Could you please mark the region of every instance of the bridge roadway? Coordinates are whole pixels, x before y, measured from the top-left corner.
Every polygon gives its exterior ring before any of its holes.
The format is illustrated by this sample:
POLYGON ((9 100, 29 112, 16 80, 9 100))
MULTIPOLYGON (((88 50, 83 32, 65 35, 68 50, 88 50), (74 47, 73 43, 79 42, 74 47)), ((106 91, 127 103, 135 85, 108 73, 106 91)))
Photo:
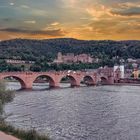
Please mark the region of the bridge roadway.
POLYGON ((32 89, 33 83, 40 77, 46 77, 49 83, 50 87, 55 87, 53 88, 60 87, 60 83, 62 79, 62 78, 67 77, 70 79, 71 86, 80 86, 81 81, 85 81, 90 85, 95 85, 101 82, 105 84, 113 84, 115 79, 113 78, 115 77, 113 71, 111 70, 106 70, 108 71, 98 72, 96 71, 92 72, 74 71, 63 71, 55 72, 57 71, 51 72, 53 71, 45 72, 12 72, 8 72, 0 73, 0 80, 2 80, 6 78, 12 77, 20 82, 22 90, 23 89, 32 89))

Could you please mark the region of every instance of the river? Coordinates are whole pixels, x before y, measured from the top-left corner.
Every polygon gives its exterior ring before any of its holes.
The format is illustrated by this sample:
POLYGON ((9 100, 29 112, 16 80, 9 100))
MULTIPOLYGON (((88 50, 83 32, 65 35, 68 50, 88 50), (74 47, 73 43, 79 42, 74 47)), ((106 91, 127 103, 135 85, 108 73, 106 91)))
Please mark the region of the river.
MULTIPOLYGON (((140 140, 140 86, 105 86, 91 87, 69 88, 65 88, 53 90, 44 90, 45 85, 40 84, 36 91, 36 86, 33 91, 16 91, 16 96, 13 101, 5 106, 5 112, 7 115, 6 121, 18 128, 29 129, 36 129, 40 133, 44 134, 48 134, 52 140, 140 140)), ((18 87, 17 83, 9 83, 8 87, 14 89, 18 87)))

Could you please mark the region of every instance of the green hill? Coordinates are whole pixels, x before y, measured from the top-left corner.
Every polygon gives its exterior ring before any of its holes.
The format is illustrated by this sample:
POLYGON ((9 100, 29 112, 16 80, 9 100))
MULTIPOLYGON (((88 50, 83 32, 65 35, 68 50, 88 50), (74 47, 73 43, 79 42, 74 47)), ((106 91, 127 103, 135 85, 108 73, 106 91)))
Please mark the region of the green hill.
POLYGON ((90 41, 71 39, 73 38, 63 38, 62 39, 58 39, 38 40, 32 40, 22 39, 18 39, 3 41, 0 42, 0 58, 3 59, 10 59, 8 58, 15 59, 32 60, 36 61, 37 59, 44 58, 51 60, 55 58, 58 52, 62 52, 64 54, 69 53, 73 53, 77 54, 86 53, 90 54, 94 57, 103 58, 101 57, 106 56, 111 59, 115 56, 118 56, 122 58, 140 58, 140 41, 112 41, 108 40, 102 41, 94 41, 90 40, 90 41))

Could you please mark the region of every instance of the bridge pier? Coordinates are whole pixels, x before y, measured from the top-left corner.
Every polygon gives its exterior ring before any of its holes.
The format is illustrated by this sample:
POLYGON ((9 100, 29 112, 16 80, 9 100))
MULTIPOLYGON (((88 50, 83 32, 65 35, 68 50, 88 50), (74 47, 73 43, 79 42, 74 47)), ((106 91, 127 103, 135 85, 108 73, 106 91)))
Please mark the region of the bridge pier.
POLYGON ((33 82, 29 82, 31 81, 28 82, 24 85, 26 86, 21 89, 23 89, 32 90, 33 86, 33 82))
POLYGON ((71 79, 71 87, 80 87, 81 78, 80 80, 79 76, 77 79, 75 76, 75 79, 71 79))
POLYGON ((113 78, 112 76, 108 78, 108 83, 109 85, 113 85, 114 83, 114 76, 113 78))
POLYGON ((80 83, 78 82, 76 83, 71 83, 71 87, 80 87, 80 83))
POLYGON ((58 82, 50 82, 50 88, 60 88, 60 83, 58 82))

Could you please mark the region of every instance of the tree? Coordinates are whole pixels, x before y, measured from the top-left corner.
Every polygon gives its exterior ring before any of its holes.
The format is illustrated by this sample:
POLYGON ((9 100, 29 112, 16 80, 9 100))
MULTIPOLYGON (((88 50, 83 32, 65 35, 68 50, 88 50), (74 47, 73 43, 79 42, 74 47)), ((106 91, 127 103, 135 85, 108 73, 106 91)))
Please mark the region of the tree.
POLYGON ((25 71, 25 65, 21 65, 21 71, 25 71))

